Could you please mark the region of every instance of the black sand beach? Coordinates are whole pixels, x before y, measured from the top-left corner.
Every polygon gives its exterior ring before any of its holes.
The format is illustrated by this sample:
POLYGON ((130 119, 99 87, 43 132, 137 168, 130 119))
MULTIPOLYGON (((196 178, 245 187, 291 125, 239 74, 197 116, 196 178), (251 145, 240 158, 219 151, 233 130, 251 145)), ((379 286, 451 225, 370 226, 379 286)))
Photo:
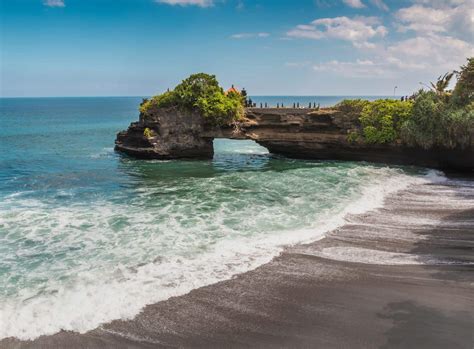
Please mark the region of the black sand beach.
POLYGON ((330 233, 322 240, 312 243, 288 248, 270 263, 229 280, 195 290, 186 295, 147 306, 135 319, 128 321, 115 321, 84 334, 64 332, 30 341, 11 339, 0 341, 0 348, 137 348, 182 347, 347 348, 474 348, 474 181, 450 180, 445 182, 410 187, 387 198, 383 208, 360 215, 348 217, 346 225, 330 233))

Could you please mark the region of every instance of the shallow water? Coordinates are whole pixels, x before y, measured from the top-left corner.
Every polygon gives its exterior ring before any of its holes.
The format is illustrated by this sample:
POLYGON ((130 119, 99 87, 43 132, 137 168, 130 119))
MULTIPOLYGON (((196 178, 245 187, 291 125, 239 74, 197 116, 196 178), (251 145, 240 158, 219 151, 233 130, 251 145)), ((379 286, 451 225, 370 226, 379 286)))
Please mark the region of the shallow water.
POLYGON ((216 155, 212 161, 140 161, 121 156, 112 151, 115 134, 137 118, 136 108, 141 98, 70 98, 0 99, 0 286, 0 338, 11 336, 27 339, 64 330, 86 331, 112 319, 133 317, 145 305, 221 280, 256 267, 270 260, 286 245, 319 239, 326 232, 343 223, 345 214, 361 212, 381 205, 384 194, 423 180, 423 170, 346 162, 326 162, 291 160, 270 155, 265 149, 250 141, 215 140, 216 155))

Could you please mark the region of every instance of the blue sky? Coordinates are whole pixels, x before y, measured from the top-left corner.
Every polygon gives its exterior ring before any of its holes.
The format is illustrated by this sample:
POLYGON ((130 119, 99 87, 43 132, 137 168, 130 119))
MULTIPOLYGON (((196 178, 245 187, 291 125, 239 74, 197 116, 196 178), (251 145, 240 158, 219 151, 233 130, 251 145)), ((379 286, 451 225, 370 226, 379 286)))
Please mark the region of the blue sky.
POLYGON ((420 87, 420 82, 428 83, 439 75, 464 63, 466 57, 474 55, 474 0, 333 0, 257 0, 1 0, 1 77, 0 96, 104 96, 151 95, 172 87, 189 74, 202 71, 215 74, 224 87, 233 83, 254 95, 393 95, 394 86, 398 86, 397 94, 407 94, 420 87))

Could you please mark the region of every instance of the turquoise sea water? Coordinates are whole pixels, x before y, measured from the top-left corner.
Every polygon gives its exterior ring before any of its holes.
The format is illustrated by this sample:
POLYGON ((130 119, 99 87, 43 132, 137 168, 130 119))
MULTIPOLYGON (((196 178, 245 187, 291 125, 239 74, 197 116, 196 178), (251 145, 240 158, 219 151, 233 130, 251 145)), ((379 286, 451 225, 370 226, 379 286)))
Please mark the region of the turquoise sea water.
MULTIPOLYGON (((0 338, 14 336, 25 339, 64 330, 86 331, 112 319, 133 317, 144 305, 188 292, 194 288, 222 280, 271 260, 285 245, 318 239, 327 231, 343 223, 345 214, 361 212, 380 205, 385 194, 419 179, 423 171, 351 162, 325 162, 292 160, 270 155, 265 149, 250 141, 215 140, 216 157, 208 161, 144 161, 127 158, 113 152, 115 134, 137 118, 137 107, 141 99, 136 97, 118 98, 64 98, 0 99, 0 338)), ((324 106, 336 102, 342 97, 298 97, 300 103, 317 102, 324 106)), ((255 97, 257 103, 279 99, 283 97, 255 97)), ((296 97, 286 97, 284 104, 291 100, 296 97)))

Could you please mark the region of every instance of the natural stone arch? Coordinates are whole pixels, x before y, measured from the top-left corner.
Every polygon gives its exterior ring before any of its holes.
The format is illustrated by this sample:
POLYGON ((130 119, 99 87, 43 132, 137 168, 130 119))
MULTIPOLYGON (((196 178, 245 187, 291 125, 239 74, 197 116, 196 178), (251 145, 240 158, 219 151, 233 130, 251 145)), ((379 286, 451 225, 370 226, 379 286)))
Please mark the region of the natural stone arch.
POLYGON ((348 140, 348 134, 354 127, 354 122, 341 111, 334 109, 268 108, 247 108, 244 120, 225 126, 218 127, 208 124, 202 116, 196 113, 182 111, 176 108, 155 108, 147 112, 147 119, 141 115, 139 121, 132 123, 128 129, 119 133, 116 140, 116 150, 138 158, 153 159, 177 159, 181 158, 212 159, 214 154, 213 145, 213 138, 246 139, 253 140, 273 153, 295 158, 333 160, 364 161, 454 169, 468 171, 472 171, 474 166, 474 153, 472 149, 433 149, 427 150, 417 147, 410 147, 400 144, 388 144, 376 145, 360 143, 353 143, 348 140))

